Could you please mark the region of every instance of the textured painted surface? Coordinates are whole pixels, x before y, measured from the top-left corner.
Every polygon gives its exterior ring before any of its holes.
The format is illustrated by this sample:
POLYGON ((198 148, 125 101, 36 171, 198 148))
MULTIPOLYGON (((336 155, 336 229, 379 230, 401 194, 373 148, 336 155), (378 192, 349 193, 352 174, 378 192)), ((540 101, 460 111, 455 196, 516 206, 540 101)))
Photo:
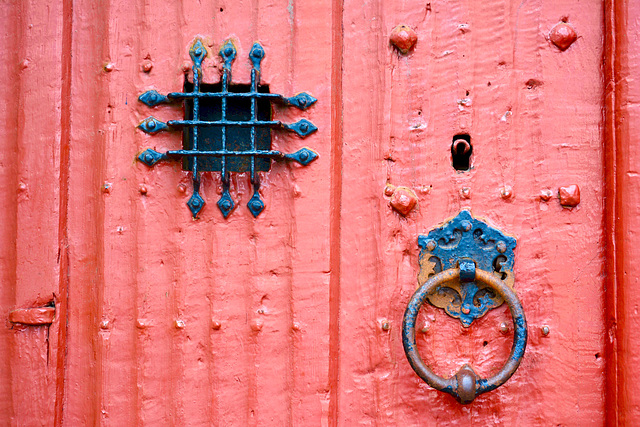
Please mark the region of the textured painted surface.
POLYGON ((41 326, 11 325, 8 316, 10 311, 46 305, 60 300, 59 285, 61 253, 59 225, 62 118, 62 102, 63 8, 60 3, 47 4, 37 1, 3 2, 0 8, 1 31, 0 52, 0 74, 2 78, 0 93, 0 122, 3 130, 0 139, 0 293, 0 311, 5 318, 0 334, 0 423, 6 425, 52 425, 54 421, 57 368, 59 322, 41 326))
MULTIPOLYGON (((78 385, 67 390, 64 419, 68 425, 103 423, 116 426, 136 423, 148 425, 259 425, 314 424, 326 416, 328 381, 328 297, 329 205, 330 189, 328 156, 321 157, 312 167, 292 173, 287 165, 274 165, 261 181, 266 208, 257 221, 243 208, 225 221, 213 202, 206 205, 195 222, 184 205, 189 195, 178 190, 191 179, 179 164, 161 164, 150 170, 133 159, 146 146, 160 150, 181 148, 181 135, 169 133, 148 136, 134 127, 150 112, 136 97, 147 90, 180 91, 184 85, 183 62, 189 62, 188 47, 198 35, 212 53, 230 36, 235 40, 239 57, 245 57, 256 39, 266 48, 261 77, 273 92, 291 94, 305 90, 320 100, 306 112, 275 108, 274 118, 287 120, 307 117, 324 131, 304 141, 282 132, 274 138, 274 148, 294 151, 309 143, 323 153, 330 153, 331 37, 328 3, 289 4, 286 0, 269 2, 147 3, 110 2, 97 7, 94 1, 74 1, 74 49, 85 53, 74 57, 72 72, 72 120, 70 180, 79 186, 69 189, 70 265, 68 383, 78 385), (149 74, 140 69, 146 59, 155 65, 149 74), (115 64, 110 74, 103 71, 104 63, 115 64), (109 193, 100 192, 105 182, 111 183, 109 193), (143 196, 138 189, 142 183, 148 190, 143 196)), ((245 204, 251 196, 249 177, 241 174, 232 176, 232 196, 238 204, 245 204)), ((216 200, 220 191, 219 174, 204 173, 201 191, 210 200, 216 200)), ((210 53, 204 63, 204 78, 219 79, 220 58, 210 53)), ((232 80, 248 84, 250 69, 249 61, 235 61, 232 80)), ((153 115, 164 121, 182 114, 181 106, 157 106, 153 115)))
MULTIPOLYGON (((633 257, 613 257, 616 242, 633 245, 638 193, 620 191, 638 187, 630 136, 637 120, 635 76, 640 63, 636 51, 605 76, 619 82, 604 103, 627 115, 619 126, 606 126, 620 150, 615 176, 607 175, 607 189, 617 195, 616 204, 603 197, 603 131, 603 6, 597 1, 382 2, 261 0, 184 2, 65 0, 61 3, 7 2, 0 6, 2 90, 0 156, 0 246, 0 309, 4 312, 56 303, 56 316, 51 326, 12 326, 8 321, 0 334, 0 376, 11 380, 0 382, 0 424, 81 425, 487 425, 601 425, 604 421, 604 275, 614 262, 616 297, 607 299, 612 330, 611 359, 625 362, 620 376, 633 378, 637 348, 633 257), (146 135, 135 127, 150 111, 136 96, 148 90, 181 91, 190 60, 186 51, 197 35, 213 53, 231 36, 243 58, 257 39, 267 50, 261 77, 273 92, 289 95, 308 90, 319 102, 306 112, 276 108, 273 117, 289 122, 307 116, 320 130, 304 141, 286 133, 275 137, 274 148, 290 151, 310 144, 321 157, 310 167, 275 165, 262 179, 267 208, 256 221, 244 208, 225 221, 212 203, 194 221, 185 206, 190 178, 179 164, 162 164, 150 170, 133 159, 143 148, 176 149, 182 145, 179 134, 146 135), (400 327, 404 310, 418 282, 418 237, 465 207, 516 238, 515 287, 529 322, 529 341, 523 363, 507 384, 464 407, 426 385, 414 374, 403 353, 400 327), (391 208, 383 192, 387 184, 412 188, 419 203, 405 218, 391 208), (473 145, 472 170, 456 173, 451 164, 451 137, 469 133, 473 145), (419 42, 404 56, 388 43, 392 29, 402 22, 416 31, 419 42), (547 38, 556 24, 566 19, 579 37, 563 52, 547 38), (580 186, 580 205, 564 210, 551 190, 570 184, 580 186), (603 200, 607 202, 606 227, 618 226, 618 238, 608 241, 606 270, 604 261, 603 200)), ((449 377, 467 362, 483 377, 493 374, 508 358, 513 331, 507 307, 492 311, 468 329, 431 306, 418 317, 418 348, 437 374, 449 377)), ((635 385, 618 380, 615 363, 609 370, 608 389, 625 421, 638 418, 635 385)), ((635 43, 639 10, 619 3, 624 43, 613 44, 621 58, 635 43)), ((234 177, 232 196, 241 205, 252 196, 247 174, 234 177)), ((201 191, 215 201, 221 189, 217 175, 204 173, 201 191)), ((217 83, 221 63, 210 54, 204 64, 207 83, 217 83)), ((153 115, 164 121, 183 114, 180 106, 158 105, 153 115)), ((237 60, 232 80, 248 84, 250 65, 237 60)))
MULTIPOLYGON (((602 5, 599 1, 517 2, 491 0, 482 2, 348 2, 344 6, 344 132, 342 209, 341 214, 342 244, 338 416, 340 425, 598 425, 603 423, 604 367, 602 191, 602 5), (408 366, 401 344, 401 316, 416 286, 418 256, 417 237, 465 207, 517 238, 514 285, 525 311, 530 331, 527 351, 517 372, 503 387, 478 397, 469 407, 461 407, 453 398, 427 387, 408 366), (387 182, 416 189, 420 207, 405 219, 387 207, 382 192, 387 182), (473 144, 472 170, 457 174, 450 163, 452 137, 468 132, 473 144), (542 203, 539 191, 569 183, 580 185, 581 205, 571 210, 561 208, 557 199, 542 203), (413 27, 419 40, 408 56, 399 55, 388 42, 389 32, 401 22, 413 27), (580 38, 562 53, 546 37, 563 15, 576 30, 580 38), (390 319, 390 331, 382 331, 378 326, 380 319, 390 319), (512 188, 512 198, 503 199, 500 193, 506 185, 512 188), (539 327, 549 325, 551 333, 543 338, 539 327)), ((420 352, 438 375, 449 376, 469 362, 480 376, 493 373, 507 360, 513 335, 499 332, 501 322, 511 323, 506 307, 490 312, 465 332, 459 322, 432 308, 425 309, 418 325, 429 323, 428 332, 417 338, 420 352)))
POLYGON ((640 126, 640 111, 639 106, 640 82, 637 78, 640 73, 640 3, 631 1, 606 1, 605 6, 606 41, 605 68, 606 87, 605 98, 606 126, 605 130, 606 152, 605 160, 606 174, 606 206, 605 225, 607 232, 607 261, 605 267, 607 274, 607 355, 609 360, 607 368, 607 419, 609 425, 634 425, 640 417, 640 384, 635 380, 640 362, 640 345, 638 309, 640 298, 638 287, 640 276, 637 253, 640 242, 640 176, 638 172, 638 130, 640 126))

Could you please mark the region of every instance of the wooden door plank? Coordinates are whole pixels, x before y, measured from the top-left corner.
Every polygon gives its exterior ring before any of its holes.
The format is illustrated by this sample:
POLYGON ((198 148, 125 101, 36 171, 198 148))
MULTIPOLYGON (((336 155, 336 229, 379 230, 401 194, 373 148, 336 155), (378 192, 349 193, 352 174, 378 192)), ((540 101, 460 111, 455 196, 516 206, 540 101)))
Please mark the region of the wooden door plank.
MULTIPOLYGON (((15 247, 16 243, 17 225, 18 164, 17 160, 18 142, 18 126, 19 108, 15 103, 20 96, 20 87, 15 83, 19 81, 21 56, 19 50, 21 34, 20 10, 13 4, 6 4, 0 8, 2 27, 6 30, 1 34, 0 65, 4 78, 2 83, 0 117, 4 136, 0 148, 0 195, 1 199, 0 220, 4 226, 0 229, 1 245, 5 250, 2 255, 0 267, 0 305, 3 315, 7 315, 15 306, 16 298, 16 270, 17 260, 15 247)), ((12 368, 14 333, 9 327, 3 327, 0 334, 0 376, 4 378, 12 378, 12 368)), ((0 413, 3 414, 1 420, 4 424, 8 424, 15 413, 12 393, 13 389, 12 380, 0 383, 0 413)))
POLYGON ((328 13, 326 4, 292 6, 284 1, 256 2, 141 2, 134 4, 114 1, 98 5, 90 2, 74 3, 74 50, 84 54, 74 56, 72 73, 72 122, 69 208, 70 280, 68 383, 76 386, 68 390, 65 421, 74 424, 285 425, 301 419, 317 424, 327 412, 328 322, 329 181, 330 137, 330 25, 321 18, 328 13), (203 69, 206 82, 215 83, 220 77, 218 51, 225 38, 233 37, 239 52, 233 67, 233 82, 248 83, 250 69, 247 55, 252 43, 258 39, 266 49, 262 79, 273 91, 289 96, 305 90, 318 98, 318 104, 305 112, 275 107, 274 116, 287 122, 307 118, 319 127, 319 132, 303 141, 288 134, 274 132, 274 147, 288 153, 309 145, 322 156, 308 168, 276 164, 262 178, 261 194, 268 208, 255 220, 245 206, 252 193, 246 174, 232 177, 232 195, 238 207, 226 221, 215 206, 221 190, 218 173, 203 173, 201 191, 207 203, 196 222, 185 205, 191 193, 190 174, 171 162, 150 168, 134 161, 136 153, 150 147, 162 150, 180 147, 180 134, 172 132, 149 136, 134 127, 151 114, 164 121, 182 116, 181 105, 150 108, 137 101, 137 95, 152 88, 164 93, 183 89, 185 63, 190 67, 188 48, 198 36, 209 50, 203 69), (142 67, 147 62, 153 65, 146 73, 142 67))
MULTIPOLYGON (((602 419, 603 369, 602 277, 602 233, 598 225, 602 214, 601 115, 601 8, 597 2, 587 5, 570 2, 548 4, 494 1, 470 4, 464 2, 391 4, 374 1, 359 5, 344 3, 344 157, 341 234, 340 382, 338 422, 418 425, 443 422, 484 423, 493 418, 505 424, 590 422, 602 419), (465 206, 519 239, 516 263, 516 286, 529 320, 530 342, 521 368, 505 386, 478 398, 476 403, 463 408, 451 398, 426 387, 410 369, 402 349, 400 326, 406 304, 417 285, 417 236, 453 216, 465 206), (392 211, 382 193, 387 183, 410 186, 417 194, 420 206, 405 219, 392 211), (452 169, 449 149, 454 134, 470 133, 474 149, 474 169, 461 174, 452 169), (388 44, 390 29, 405 22, 418 32, 418 42, 413 52, 401 57, 388 44), (563 209, 556 198, 541 202, 540 191, 577 183, 583 191, 581 204, 573 210, 563 209), (582 37, 563 53, 545 39, 549 32, 565 15, 582 37), (516 196, 501 198, 501 189, 509 185, 516 196), (551 335, 542 337, 540 326, 551 325, 551 335), (470 199, 460 195, 464 187, 470 188, 470 199), (387 320, 392 328, 387 332, 380 327, 387 320)), ((499 324, 511 321, 505 307, 488 314, 467 332, 457 322, 430 308, 422 319, 431 327, 419 340, 424 355, 441 375, 452 375, 464 362, 470 362, 487 376, 508 358, 511 337, 499 333, 499 324)))
MULTIPOLYGON (((8 2, 1 7, 3 24, 2 63, 3 70, 2 147, 2 221, 3 225, 2 288, 2 310, 5 316, 13 309, 36 307, 60 302, 59 287, 59 212, 62 69, 62 4, 46 5, 35 2, 8 2)), ((0 422, 8 424, 22 419, 44 425, 51 425, 54 421, 56 394, 59 318, 52 325, 32 326, 14 325, 7 321, 2 337, 3 394, 0 422)))
MULTIPOLYGON (((105 351, 105 333, 99 329, 101 307, 99 303, 104 291, 104 198, 102 189, 105 179, 104 147, 112 109, 105 83, 110 77, 107 65, 111 63, 108 41, 109 15, 102 5, 86 2, 74 2, 71 20, 72 35, 71 47, 72 57, 70 83, 71 112, 70 117, 71 128, 69 140, 68 253, 69 276, 68 281, 68 322, 65 401, 62 423, 72 425, 96 425, 109 414, 103 406, 100 393, 104 385, 103 375, 109 376, 96 356, 105 351)), ((121 368, 119 381, 126 382, 125 369, 121 368)), ((122 296, 125 305, 130 299, 125 292, 122 296)), ((130 350, 123 344, 120 355, 130 350)))

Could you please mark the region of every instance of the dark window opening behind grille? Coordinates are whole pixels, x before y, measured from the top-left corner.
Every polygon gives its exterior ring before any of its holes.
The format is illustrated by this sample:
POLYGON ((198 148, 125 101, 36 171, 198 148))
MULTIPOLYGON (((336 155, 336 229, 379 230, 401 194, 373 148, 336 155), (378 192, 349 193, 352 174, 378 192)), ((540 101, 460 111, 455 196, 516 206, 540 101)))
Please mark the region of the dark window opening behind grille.
MULTIPOLYGON (((226 131, 226 151, 251 151, 251 127, 227 126, 226 131)), ((222 126, 208 126, 198 128, 199 137, 198 151, 217 151, 222 150, 222 126)), ((227 98, 226 113, 226 120, 233 121, 251 121, 251 100, 247 98, 227 98)), ((221 98, 200 98, 200 121, 218 121, 222 119, 222 103, 221 98)), ((251 163, 250 157, 235 156, 226 156, 226 171, 233 172, 249 172, 251 163)), ((255 127, 256 150, 271 150, 271 129, 267 127, 255 127)), ((271 103, 265 97, 256 101, 257 121, 270 121, 272 117, 271 103)), ((221 157, 204 157, 200 156, 198 160, 198 170, 203 171, 221 171, 221 157)), ((255 158, 256 171, 269 171, 272 161, 268 158, 255 158)), ((193 141, 192 130, 185 128, 183 135, 183 147, 187 150, 193 149, 193 141)), ((221 83, 216 84, 200 84, 200 92, 221 92, 221 83)), ((240 93, 250 93, 250 85, 232 84, 229 88, 229 92, 240 93)), ((186 99, 185 120, 192 120, 193 100, 186 99)), ((191 170, 193 157, 185 157, 183 163, 183 170, 191 170)), ((269 85, 261 85, 257 87, 259 93, 269 93, 269 85)), ((193 89, 193 84, 186 81, 184 91, 190 93, 193 89)))

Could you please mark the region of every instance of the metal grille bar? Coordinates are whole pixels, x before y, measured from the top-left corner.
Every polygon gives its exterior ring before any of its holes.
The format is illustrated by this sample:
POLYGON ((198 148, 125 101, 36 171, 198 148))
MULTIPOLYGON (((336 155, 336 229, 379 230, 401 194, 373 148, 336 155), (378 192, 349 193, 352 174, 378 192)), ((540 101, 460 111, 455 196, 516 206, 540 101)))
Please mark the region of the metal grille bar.
POLYGON ((190 120, 170 120, 165 123, 151 116, 141 122, 137 127, 146 133, 151 134, 171 129, 190 128, 192 145, 190 150, 169 150, 163 153, 150 149, 145 150, 136 157, 139 161, 150 167, 163 160, 172 160, 183 157, 190 158, 193 187, 193 193, 187 204, 194 218, 197 218, 198 214, 205 205, 205 201, 200 194, 200 175, 198 159, 215 157, 221 159, 221 176, 223 191, 217 204, 224 217, 228 217, 236 206, 230 194, 230 178, 226 157, 248 157, 250 162, 250 179, 254 189, 253 194, 247 205, 252 215, 256 218, 266 207, 259 194, 260 183, 256 170, 256 158, 294 161, 305 166, 317 158, 318 154, 308 148, 303 148, 294 153, 288 154, 273 150, 258 150, 256 146, 256 128, 266 127, 291 131, 303 138, 316 131, 317 127, 305 119, 290 124, 275 120, 258 120, 257 103, 260 98, 305 110, 316 102, 315 98, 305 92, 292 97, 285 97, 279 94, 257 92, 260 78, 260 65, 266 53, 260 43, 254 43, 249 54, 252 63, 250 92, 229 92, 232 64, 237 54, 236 48, 231 41, 226 41, 218 53, 224 61, 221 79, 221 92, 201 92, 202 72, 202 63, 208 52, 202 43, 198 38, 189 50, 193 65, 193 92, 173 92, 163 95, 152 89, 140 95, 139 100, 150 107, 175 101, 191 101, 190 120), (250 127, 249 150, 228 150, 227 145, 227 127, 250 127), (227 100, 234 98, 250 99, 250 121, 227 120, 227 100), (199 131, 200 127, 220 127, 221 133, 220 150, 200 150, 198 146, 199 140, 199 131), (200 99, 218 98, 221 102, 221 120, 209 121, 200 119, 200 99))

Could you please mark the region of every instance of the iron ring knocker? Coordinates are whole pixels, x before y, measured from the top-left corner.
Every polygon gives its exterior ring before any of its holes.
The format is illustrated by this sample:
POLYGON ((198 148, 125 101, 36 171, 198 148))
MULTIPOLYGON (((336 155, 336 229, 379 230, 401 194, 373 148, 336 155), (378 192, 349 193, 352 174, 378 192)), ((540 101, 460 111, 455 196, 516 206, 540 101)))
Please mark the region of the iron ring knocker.
POLYGON ((403 321, 403 344, 406 355, 413 369, 427 384, 436 389, 454 396, 459 402, 464 404, 471 403, 478 395, 495 389, 506 382, 516 371, 525 352, 527 337, 527 329, 525 315, 521 304, 515 292, 505 283, 492 273, 479 269, 475 269, 475 279, 489 286, 503 298, 509 307, 514 325, 514 337, 513 344, 508 361, 497 374, 487 379, 479 378, 469 365, 464 365, 453 377, 446 379, 437 375, 427 366, 418 353, 415 336, 415 324, 420 307, 424 304, 428 295, 446 282, 460 277, 460 268, 451 268, 443 271, 431 277, 415 292, 406 309, 403 321))

